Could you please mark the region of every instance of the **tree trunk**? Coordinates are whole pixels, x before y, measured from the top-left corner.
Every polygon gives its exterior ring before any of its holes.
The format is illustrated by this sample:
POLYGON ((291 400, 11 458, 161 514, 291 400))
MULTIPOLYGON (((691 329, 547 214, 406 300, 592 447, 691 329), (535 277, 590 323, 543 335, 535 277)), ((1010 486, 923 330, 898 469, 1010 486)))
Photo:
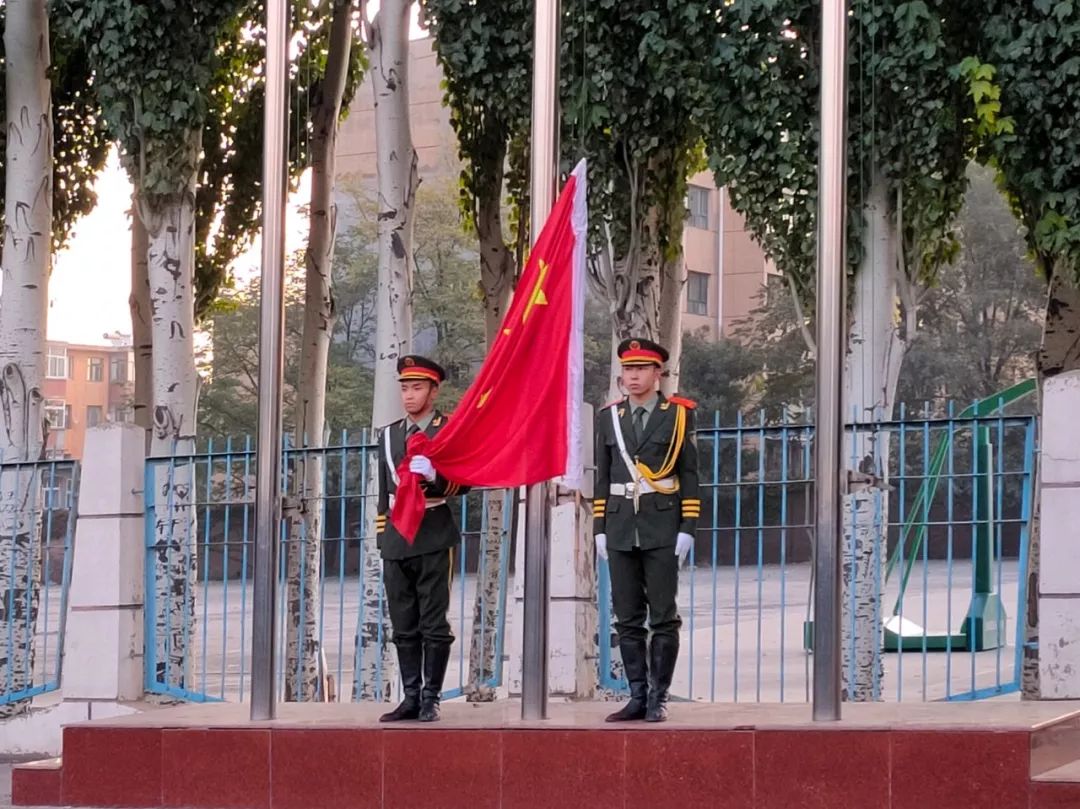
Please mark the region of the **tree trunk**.
MULTIPOLYGON (((1050 284, 1048 290, 1042 341, 1036 360, 1040 397, 1045 379, 1059 374, 1080 369, 1080 290, 1065 276, 1066 268, 1052 267, 1050 284)), ((1030 537, 1028 560, 1028 601, 1023 617, 1025 643, 1021 676, 1021 691, 1024 699, 1038 699, 1041 694, 1039 663, 1039 581, 1041 549, 1041 491, 1036 491, 1035 502, 1036 506, 1030 537)), ((1039 435, 1039 446, 1047 446, 1044 436, 1039 435)), ((1043 407, 1040 399, 1040 414, 1043 407)))
POLYGON ((311 450, 297 455, 293 475, 293 499, 287 515, 289 534, 287 546, 286 701, 311 701, 328 696, 320 691, 319 641, 320 585, 322 556, 323 456, 328 358, 336 315, 331 285, 336 226, 335 183, 335 155, 338 127, 352 41, 351 0, 335 0, 326 70, 312 110, 312 179, 308 245, 305 258, 305 299, 299 377, 296 400, 294 445, 311 450))
POLYGON ((662 273, 661 294, 659 320, 659 341, 669 352, 670 356, 665 373, 661 381, 661 390, 668 396, 678 393, 683 329, 682 324, 682 297, 687 275, 684 255, 681 246, 677 253, 664 262, 662 273))
MULTIPOLYGON (((496 639, 499 617, 506 614, 505 589, 500 587, 501 564, 506 523, 505 505, 506 493, 500 490, 486 492, 484 506, 486 510, 482 549, 479 558, 470 647, 468 682, 465 689, 468 702, 494 701, 496 690, 488 684, 497 671, 496 639)), ((501 137, 493 140, 484 174, 491 181, 482 193, 478 194, 476 224, 480 250, 481 287, 484 301, 486 343, 489 352, 498 334, 510 300, 517 269, 514 254, 504 241, 502 215, 503 167, 506 155, 506 141, 501 137)))
MULTIPOLYGON (((408 33, 411 4, 406 0, 383 0, 369 31, 375 110, 378 199, 378 263, 375 384, 373 408, 373 425, 381 429, 401 417, 396 366, 398 358, 410 350, 412 342, 413 211, 418 180, 417 157, 411 138, 408 93, 408 33)), ((374 512, 372 508, 364 532, 364 547, 362 623, 358 626, 358 649, 376 652, 362 657, 354 691, 356 698, 389 699, 393 660, 387 647, 389 622, 381 592, 381 563, 375 543, 374 512)), ((375 467, 372 463, 367 492, 376 493, 375 467)))
POLYGON ((900 338, 896 313, 897 290, 896 279, 897 240, 895 227, 889 210, 886 181, 878 176, 864 205, 865 253, 854 279, 851 322, 844 379, 844 420, 866 426, 844 440, 849 485, 844 500, 842 647, 844 696, 847 701, 881 700, 883 673, 881 649, 882 618, 881 607, 882 576, 888 520, 887 480, 889 464, 888 433, 874 431, 873 423, 891 419, 900 367, 906 346, 900 338))
POLYGON ((172 197, 142 201, 141 208, 149 239, 148 260, 152 341, 153 414, 151 456, 178 458, 171 464, 158 465, 154 483, 155 535, 153 556, 155 567, 155 633, 157 682, 171 689, 193 689, 192 672, 195 668, 195 602, 197 558, 194 464, 188 459, 195 451, 198 381, 194 358, 194 175, 185 191, 172 197))
POLYGON ((134 369, 132 411, 134 423, 145 431, 147 451, 150 447, 152 422, 152 393, 153 389, 152 338, 148 254, 149 242, 147 231, 138 210, 137 199, 133 194, 132 217, 131 271, 132 276, 129 306, 131 314, 134 369))
POLYGON ((614 268, 611 285, 607 292, 613 320, 613 359, 611 369, 610 390, 617 391, 620 368, 616 351, 619 342, 630 337, 638 337, 658 341, 661 333, 661 305, 664 262, 655 236, 658 211, 652 210, 648 214, 637 249, 622 257, 611 257, 611 264, 614 268))
MULTIPOLYGON (((0 459, 5 464, 36 462, 42 458, 45 444, 43 396, 46 356, 45 333, 51 253, 52 201, 52 126, 48 72, 50 62, 48 20, 45 0, 8 0, 4 35, 7 132, 6 149, 5 228, 2 259, 3 282, 0 312, 0 414, 4 427, 0 437, 0 459)), ((0 643, 0 681, 7 692, 18 692, 32 685, 41 577, 41 534, 42 496, 40 474, 32 467, 3 469, 0 473, 0 624, 7 628, 0 643)), ((29 707, 29 700, 0 707, 0 716, 9 716, 29 707)))
POLYGON ((505 243, 503 231, 502 208, 503 166, 506 154, 506 142, 492 144, 489 163, 483 174, 492 178, 489 186, 478 195, 476 225, 480 249, 481 284, 484 301, 486 342, 490 350, 497 335, 510 300, 518 265, 513 252, 505 243))

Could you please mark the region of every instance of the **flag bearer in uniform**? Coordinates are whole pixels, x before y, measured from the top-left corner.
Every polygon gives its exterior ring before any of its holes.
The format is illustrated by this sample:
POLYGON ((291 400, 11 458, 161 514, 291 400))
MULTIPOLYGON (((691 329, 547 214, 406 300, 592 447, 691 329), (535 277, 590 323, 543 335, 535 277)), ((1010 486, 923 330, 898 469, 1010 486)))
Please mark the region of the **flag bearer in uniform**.
POLYGON ((402 402, 407 416, 384 429, 379 440, 379 492, 376 525, 378 544, 383 559, 385 587, 405 697, 397 708, 381 717, 383 722, 417 719, 425 722, 438 721, 440 697, 454 637, 448 619, 452 550, 460 541, 458 526, 446 499, 463 493, 466 489, 440 476, 428 458, 420 454, 412 458, 408 469, 419 476, 426 500, 426 511, 413 543, 408 543, 388 520, 398 483, 398 467, 405 455, 406 440, 420 430, 433 437, 447 422, 448 417, 434 408, 439 389, 446 376, 441 366, 425 357, 412 355, 402 357, 397 364, 402 402))
POLYGON ((647 339, 628 339, 618 346, 623 386, 629 395, 599 411, 596 427, 594 534, 598 556, 608 561, 619 646, 630 689, 630 699, 623 708, 607 717, 608 721, 642 720, 660 722, 667 718, 667 701, 678 654, 681 622, 676 603, 679 566, 690 551, 700 512, 698 459, 694 440, 693 401, 675 396, 667 398, 657 390, 668 351, 647 339))

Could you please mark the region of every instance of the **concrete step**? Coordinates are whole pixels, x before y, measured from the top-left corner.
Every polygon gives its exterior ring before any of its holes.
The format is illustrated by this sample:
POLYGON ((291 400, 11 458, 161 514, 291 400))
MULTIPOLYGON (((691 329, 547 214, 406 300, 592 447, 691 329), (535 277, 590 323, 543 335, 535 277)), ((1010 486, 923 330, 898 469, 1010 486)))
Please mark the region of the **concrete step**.
POLYGON ((1034 780, 1048 773, 1080 761, 1080 715, 1072 714, 1033 730, 1031 741, 1031 754, 1030 775, 1034 780))
POLYGON ((1080 784, 1080 760, 1075 760, 1035 776, 1032 780, 1036 782, 1056 782, 1075 783, 1080 784))
POLYGON ((14 765, 12 769, 11 783, 12 789, 12 805, 17 806, 62 806, 61 758, 51 758, 14 765))
POLYGON ((1080 783, 1061 781, 1033 781, 1029 795, 1029 809, 1077 809, 1080 805, 1080 783))

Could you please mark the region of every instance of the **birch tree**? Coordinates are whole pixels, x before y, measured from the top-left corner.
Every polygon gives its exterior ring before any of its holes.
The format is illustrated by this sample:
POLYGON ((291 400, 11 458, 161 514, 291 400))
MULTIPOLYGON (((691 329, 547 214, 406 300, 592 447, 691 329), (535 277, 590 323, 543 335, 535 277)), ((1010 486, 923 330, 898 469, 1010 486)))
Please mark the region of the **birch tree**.
MULTIPOLYGON (((48 278, 52 253, 65 244, 76 221, 97 203, 92 184, 104 165, 109 148, 83 48, 62 33, 50 30, 45 2, 21 0, 0 5, 4 31, 4 64, 3 103, 7 124, 0 132, 4 146, 0 180, 5 190, 3 268, 3 296, 0 302, 0 392, 3 428, 0 458, 5 463, 31 463, 42 458, 46 438, 41 390, 44 374, 48 278)), ((0 576, 0 623, 11 627, 10 641, 0 649, 0 677, 14 693, 31 685, 36 653, 35 642, 41 569, 41 484, 39 475, 25 469, 0 473, 0 576)), ((10 714, 28 707, 27 701, 0 707, 0 713, 10 714)))
MULTIPOLYGON (((462 163, 460 178, 460 204, 465 226, 476 235, 479 248, 480 289, 484 311, 486 344, 489 351, 498 333, 515 283, 528 234, 526 149, 529 127, 532 68, 533 3, 522 0, 485 0, 475 3, 464 0, 426 0, 422 5, 425 21, 435 38, 435 47, 445 82, 444 103, 449 107, 462 163), (514 206, 513 223, 504 221, 507 204, 514 206)), ((508 526, 504 492, 491 491, 486 498, 486 528, 477 575, 478 585, 475 596, 466 693, 468 701, 492 701, 496 691, 488 685, 497 670, 495 626, 507 607, 499 586, 503 538, 508 526)))
MULTIPOLYGON (((42 388, 46 369, 45 334, 52 233, 52 126, 49 79, 49 30, 45 0, 8 0, 4 24, 6 134, 2 305, 0 311, 0 412, 4 428, 0 440, 0 458, 4 464, 33 463, 43 456, 45 436, 42 388)), ((7 642, 0 649, 0 674, 9 692, 19 692, 31 686, 34 668, 34 636, 38 611, 41 570, 41 481, 34 467, 4 468, 0 474, 0 597, 0 623, 8 627, 7 642)), ((3 706, 0 715, 13 713, 20 706, 3 706)))
MULTIPOLYGON (((397 386, 397 359, 411 350, 412 338, 413 212, 419 179, 410 126, 408 84, 410 3, 406 0, 382 0, 378 13, 365 26, 375 106, 377 175, 378 269, 376 302, 375 385, 373 408, 373 427, 382 429, 402 416, 397 386)), ((356 637, 357 670, 354 680, 354 699, 390 700, 394 662, 388 643, 389 618, 385 598, 381 597, 382 579, 381 558, 376 547, 373 504, 378 470, 371 464, 366 491, 369 495, 368 518, 363 530, 362 571, 363 602, 356 637)))
MULTIPOLYGON (((1075 336, 1080 332, 1080 153, 1071 134, 1080 123, 1080 107, 1076 102, 1076 76, 1080 68, 1080 6, 1074 3, 1034 0, 1028 3, 992 2, 984 11, 978 57, 965 60, 959 67, 971 96, 967 106, 978 126, 981 140, 980 156, 998 173, 998 180, 1026 231, 1027 243, 1048 286, 1042 342, 1035 361, 1041 386, 1050 377, 1080 370, 1080 347, 1075 336)), ((1028 572, 1029 605, 1025 613, 1025 642, 1021 690, 1027 699, 1040 695, 1038 645, 1039 635, 1038 603, 1040 555, 1039 530, 1032 531, 1028 572)), ((1045 447, 1050 435, 1040 439, 1045 447)))
POLYGON ((321 79, 314 87, 309 119, 310 133, 311 189, 308 244, 305 254, 304 316, 295 412, 295 446, 310 450, 298 455, 291 478, 296 487, 287 518, 289 535, 287 550, 288 611, 286 618, 286 699, 311 700, 319 697, 319 661, 320 575, 322 558, 323 460, 319 450, 324 444, 328 359, 337 316, 331 284, 337 216, 335 197, 335 159, 338 129, 347 87, 352 90, 358 70, 350 71, 354 32, 353 18, 354 4, 349 0, 333 0, 323 6, 324 26, 330 29, 324 53, 317 54, 325 60, 321 79))
MULTIPOLYGON (((56 5, 88 49, 106 121, 120 145, 122 161, 136 189, 138 214, 146 228, 152 343, 152 403, 150 452, 157 456, 189 456, 194 450, 198 382, 193 349, 195 322, 195 205, 204 127, 218 44, 227 31, 235 34, 240 13, 249 6, 241 0, 208 0, 190 3, 89 0, 58 0, 56 5)), ((186 641, 194 635, 195 518, 192 464, 182 460, 162 470, 154 482, 155 637, 156 681, 181 693, 190 688, 193 652, 186 641)))
MULTIPOLYGON (((844 508, 844 590, 843 631, 845 698, 855 701, 881 698, 879 566, 884 559, 889 453, 887 433, 879 437, 872 424, 891 418, 901 361, 915 327, 919 294, 956 252, 953 225, 966 189, 965 169, 975 136, 962 111, 963 87, 951 70, 956 53, 970 52, 977 7, 965 2, 866 2, 854 2, 849 47, 861 56, 852 60, 849 78, 848 243, 850 304, 844 382, 845 416, 860 426, 844 452, 850 466, 844 508)), ((718 183, 727 185, 733 206, 746 217, 748 227, 787 278, 802 318, 812 318, 817 193, 819 4, 809 2, 775 3, 749 0, 724 7, 712 56, 716 72, 707 141, 718 183)))

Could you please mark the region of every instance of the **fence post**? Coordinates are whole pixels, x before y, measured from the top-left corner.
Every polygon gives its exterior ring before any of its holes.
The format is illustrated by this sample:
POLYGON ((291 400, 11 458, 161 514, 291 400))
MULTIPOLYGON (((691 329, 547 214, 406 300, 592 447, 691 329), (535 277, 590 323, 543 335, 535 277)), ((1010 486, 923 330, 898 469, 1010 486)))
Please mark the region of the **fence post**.
POLYGON ((1042 451, 1039 461, 1039 536, 1032 537, 1032 543, 1038 543, 1038 612, 1039 696, 1044 699, 1080 699, 1080 577, 1076 576, 1080 565, 1080 546, 1076 541, 1076 528, 1080 521, 1080 424, 1075 417, 1080 400, 1080 371, 1067 371, 1043 381, 1041 437, 1042 451))
POLYGON ((143 695, 144 631, 144 496, 145 430, 131 424, 105 424, 87 431, 82 469, 67 617, 62 686, 64 701, 81 700, 131 701, 143 695))

